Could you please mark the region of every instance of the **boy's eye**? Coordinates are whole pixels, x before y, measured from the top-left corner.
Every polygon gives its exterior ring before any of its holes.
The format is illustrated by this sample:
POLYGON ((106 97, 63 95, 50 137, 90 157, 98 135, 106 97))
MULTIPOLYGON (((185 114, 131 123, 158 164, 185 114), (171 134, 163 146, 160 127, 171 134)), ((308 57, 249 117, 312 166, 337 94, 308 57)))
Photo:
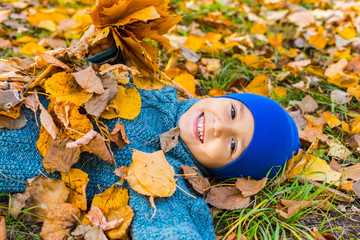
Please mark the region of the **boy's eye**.
POLYGON ((231 139, 231 153, 232 155, 235 150, 236 148, 236 143, 234 139, 231 139))
POLYGON ((231 117, 233 120, 236 116, 236 110, 234 106, 232 104, 231 109, 231 117))

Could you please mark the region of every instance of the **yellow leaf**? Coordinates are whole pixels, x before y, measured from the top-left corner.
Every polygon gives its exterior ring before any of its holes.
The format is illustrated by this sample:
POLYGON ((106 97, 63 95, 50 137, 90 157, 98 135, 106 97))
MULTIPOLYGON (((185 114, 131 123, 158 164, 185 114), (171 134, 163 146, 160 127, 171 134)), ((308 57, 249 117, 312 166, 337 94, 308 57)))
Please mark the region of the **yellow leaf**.
POLYGON ((26 44, 20 49, 20 53, 28 55, 35 55, 34 51, 36 50, 39 51, 44 52, 47 50, 44 47, 38 44, 33 42, 30 42, 26 44))
POLYGON ((355 29, 352 27, 340 27, 337 29, 340 36, 344 38, 349 40, 355 38, 357 34, 355 29))
POLYGON ((212 89, 209 91, 209 96, 214 97, 218 96, 222 96, 226 95, 226 92, 224 90, 216 88, 212 89))
POLYGON ((329 126, 331 128, 335 128, 333 127, 337 126, 341 125, 341 121, 333 114, 330 112, 325 112, 323 113, 322 114, 322 115, 326 122, 329 126))
POLYGON ((60 72, 54 74, 46 80, 44 85, 45 91, 55 97, 59 101, 67 101, 73 103, 78 106, 80 106, 84 103, 88 101, 92 97, 93 93, 89 93, 84 90, 76 81, 72 74, 64 72, 60 72))
POLYGON ((17 41, 21 43, 26 43, 33 42, 37 43, 39 40, 39 39, 29 36, 23 36, 17 39, 17 41))
POLYGON ((50 20, 56 23, 57 25, 63 19, 67 17, 63 14, 55 12, 50 13, 44 12, 38 12, 28 17, 28 21, 34 26, 38 26, 38 24, 42 21, 50 20))
POLYGON ((203 44, 205 43, 205 39, 191 34, 190 33, 187 39, 183 44, 186 47, 194 51, 201 49, 203 44))
POLYGON ((350 87, 347 89, 347 93, 351 94, 352 96, 356 96, 355 97, 358 101, 360 98, 360 86, 358 85, 359 86, 350 87))
POLYGON ((37 27, 42 28, 43 28, 52 32, 55 32, 57 29, 57 25, 51 20, 42 20, 44 21, 40 21, 37 26, 37 27))
POLYGON ((9 112, 5 111, 0 111, 0 115, 3 115, 11 118, 16 119, 20 116, 20 112, 22 104, 23 103, 20 103, 18 104, 14 107, 10 108, 9 112))
POLYGON ((142 152, 134 149, 133 156, 133 161, 129 168, 126 179, 129 183, 132 189, 144 195, 155 197, 169 197, 174 193, 176 189, 176 185, 174 179, 175 172, 173 168, 167 161, 164 154, 161 150, 156 152, 150 153, 142 152))
POLYGON ((72 105, 69 111, 69 115, 68 117, 69 123, 68 127, 64 128, 64 132, 71 138, 75 140, 76 140, 82 137, 92 129, 93 129, 93 126, 91 122, 86 115, 80 114, 79 109, 78 111, 79 108, 73 105, 72 105))
POLYGON ((277 34, 276 36, 272 35, 269 37, 269 41, 271 45, 275 48, 279 48, 281 46, 283 39, 283 34, 281 33, 277 34))
POLYGON ((287 93, 287 89, 282 87, 275 87, 271 90, 273 90, 273 95, 274 93, 276 101, 278 99, 280 99, 286 97, 287 93))
POLYGON ((250 30, 251 33, 254 34, 263 34, 267 32, 268 30, 263 24, 257 23, 258 24, 253 25, 250 30))
POLYGON ((339 181, 341 177, 341 173, 338 172, 332 169, 331 169, 330 165, 326 163, 326 161, 319 158, 317 158, 313 161, 310 161, 305 168, 306 169, 305 173, 305 177, 311 180, 316 181, 325 181, 330 184, 335 183, 333 184, 337 186, 339 185, 339 181))
POLYGON ((256 94, 258 94, 264 96, 269 96, 269 90, 268 85, 269 81, 266 75, 264 74, 258 74, 245 89, 250 92, 256 94))
MULTIPOLYGON (((42 156, 45 157, 49 148, 52 138, 51 136, 44 127, 45 126, 41 125, 39 134, 39 138, 36 144, 36 146, 42 156)), ((68 136, 65 134, 62 130, 60 136, 57 137, 58 140, 66 138, 68 136)))
MULTIPOLYGON (((119 239, 123 237, 127 232, 127 230, 131 223, 134 214, 132 210, 128 205, 129 199, 128 190, 125 188, 116 188, 115 184, 100 194, 95 194, 92 205, 100 208, 104 214, 104 215, 108 221, 112 221, 117 219, 126 218, 117 228, 106 231, 106 232, 110 239, 119 239)), ((85 217, 85 224, 90 221, 85 217)))
POLYGON ((355 134, 360 133, 360 116, 358 117, 356 117, 352 125, 351 126, 351 134, 355 134))
POLYGON ((340 58, 341 60, 343 58, 349 61, 351 61, 353 57, 352 57, 351 53, 351 49, 350 47, 348 48, 344 51, 341 51, 337 50, 334 54, 335 59, 336 58, 340 58))
POLYGON ((257 56, 255 55, 249 55, 245 56, 240 56, 240 60, 245 64, 247 65, 251 65, 253 63, 257 60, 257 56))
POLYGON ((327 41, 326 37, 322 36, 322 34, 318 33, 319 34, 311 35, 309 38, 309 44, 313 46, 318 49, 322 49, 326 46, 327 42, 327 41))
POLYGON ((188 73, 184 73, 175 77, 173 80, 174 81, 180 85, 184 88, 190 93, 194 96, 196 96, 195 91, 195 80, 194 76, 188 73))
POLYGON ((141 105, 141 100, 140 95, 138 91, 135 87, 127 86, 122 86, 118 85, 118 92, 115 99, 113 99, 102 114, 101 117, 106 119, 110 119, 118 117, 126 119, 134 119, 140 113, 141 105))
POLYGON ((72 31, 81 33, 85 31, 92 23, 92 20, 89 14, 88 14, 86 10, 79 10, 81 11, 77 11, 72 17, 76 22, 76 24, 72 25, 71 28, 72 31))
POLYGON ((88 174, 79 169, 71 168, 69 172, 67 174, 62 172, 61 173, 61 178, 65 183, 65 184, 70 190, 69 199, 68 201, 74 206, 84 211, 87 209, 86 187, 89 181, 88 174))

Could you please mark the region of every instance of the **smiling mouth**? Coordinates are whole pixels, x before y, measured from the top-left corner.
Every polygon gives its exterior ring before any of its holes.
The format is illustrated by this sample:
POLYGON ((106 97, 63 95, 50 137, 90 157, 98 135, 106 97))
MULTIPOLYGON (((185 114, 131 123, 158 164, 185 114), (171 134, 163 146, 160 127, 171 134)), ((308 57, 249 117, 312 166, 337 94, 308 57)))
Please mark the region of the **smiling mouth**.
POLYGON ((202 113, 198 119, 197 123, 197 127, 196 128, 198 136, 201 142, 204 143, 204 139, 205 127, 205 120, 204 113, 202 113))

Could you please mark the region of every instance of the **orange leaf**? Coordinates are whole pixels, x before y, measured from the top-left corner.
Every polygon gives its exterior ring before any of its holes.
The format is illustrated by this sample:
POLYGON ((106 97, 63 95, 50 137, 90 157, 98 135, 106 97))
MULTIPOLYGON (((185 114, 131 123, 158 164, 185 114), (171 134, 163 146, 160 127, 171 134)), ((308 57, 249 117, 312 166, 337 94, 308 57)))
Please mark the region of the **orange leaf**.
POLYGON ((276 36, 272 35, 269 37, 269 41, 271 45, 275 48, 279 48, 281 46, 283 39, 283 34, 281 33, 277 34, 276 36))
POLYGON ((256 94, 258 94, 264 96, 268 96, 269 94, 269 89, 268 85, 269 81, 266 75, 264 74, 258 74, 245 89, 250 92, 256 94))
POLYGON ((335 128, 333 127, 341 125, 341 121, 333 114, 330 112, 324 112, 323 114, 322 112, 322 117, 324 118, 326 122, 329 126, 331 128, 335 128))
POLYGON ((318 49, 322 49, 326 46, 327 42, 327 41, 326 37, 322 36, 322 34, 318 33, 319 34, 311 35, 309 38, 309 44, 310 44, 316 48, 318 49))
POLYGON ((251 33, 254 34, 263 34, 267 32, 268 30, 263 24, 257 23, 258 24, 253 25, 250 30, 251 33))

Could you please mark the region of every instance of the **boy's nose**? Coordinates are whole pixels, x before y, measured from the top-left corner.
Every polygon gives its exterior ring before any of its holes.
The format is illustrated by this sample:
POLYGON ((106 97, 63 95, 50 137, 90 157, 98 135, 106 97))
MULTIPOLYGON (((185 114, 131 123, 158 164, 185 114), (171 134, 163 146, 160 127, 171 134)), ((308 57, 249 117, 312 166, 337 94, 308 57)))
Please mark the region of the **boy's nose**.
POLYGON ((214 137, 219 137, 223 134, 227 133, 231 131, 231 124, 228 122, 224 120, 218 118, 214 118, 213 127, 214 133, 214 137))

